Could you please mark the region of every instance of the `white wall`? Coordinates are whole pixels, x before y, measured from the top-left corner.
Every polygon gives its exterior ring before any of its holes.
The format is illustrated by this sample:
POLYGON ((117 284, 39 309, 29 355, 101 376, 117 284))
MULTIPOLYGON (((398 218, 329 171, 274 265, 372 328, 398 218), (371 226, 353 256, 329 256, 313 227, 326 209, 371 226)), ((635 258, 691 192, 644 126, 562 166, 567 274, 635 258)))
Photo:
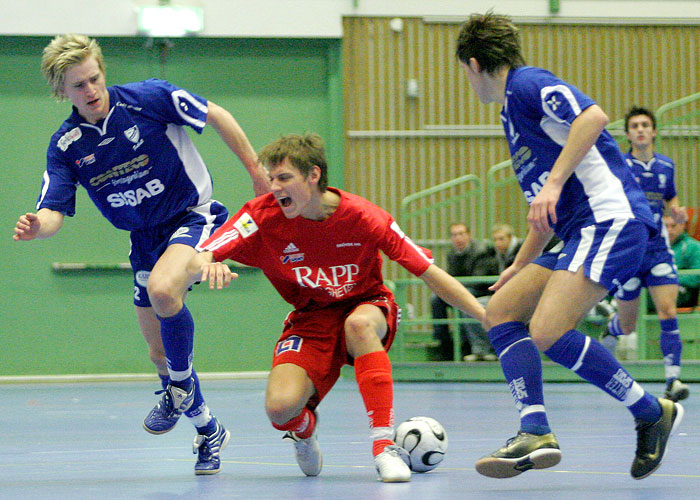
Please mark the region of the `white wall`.
MULTIPOLYGON (((205 29, 203 36, 218 37, 341 37, 341 20, 343 15, 464 18, 473 12, 482 12, 489 9, 518 18, 549 18, 549 0, 283 0, 172 0, 173 4, 186 3, 204 7, 205 29)), ((0 0, 0 34, 13 35, 50 35, 66 32, 76 32, 104 36, 131 36, 136 34, 136 16, 135 5, 155 5, 157 0, 0 0)), ((634 16, 632 23, 655 19, 670 22, 687 22, 700 23, 700 1, 696 0, 560 0, 560 12, 553 17, 558 20, 570 18, 580 22, 600 18, 630 22, 629 15, 634 16)))

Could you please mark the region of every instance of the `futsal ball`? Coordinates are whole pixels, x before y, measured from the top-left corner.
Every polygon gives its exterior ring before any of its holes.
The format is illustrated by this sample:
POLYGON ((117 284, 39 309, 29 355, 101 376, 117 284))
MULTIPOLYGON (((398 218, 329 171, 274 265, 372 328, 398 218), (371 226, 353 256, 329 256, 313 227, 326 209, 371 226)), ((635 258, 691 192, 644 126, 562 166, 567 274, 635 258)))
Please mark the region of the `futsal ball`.
POLYGON ((448 438, 442 425, 431 417, 417 416, 402 422, 396 429, 394 442, 409 452, 410 463, 409 468, 415 472, 426 472, 435 468, 443 459, 448 446, 448 438))

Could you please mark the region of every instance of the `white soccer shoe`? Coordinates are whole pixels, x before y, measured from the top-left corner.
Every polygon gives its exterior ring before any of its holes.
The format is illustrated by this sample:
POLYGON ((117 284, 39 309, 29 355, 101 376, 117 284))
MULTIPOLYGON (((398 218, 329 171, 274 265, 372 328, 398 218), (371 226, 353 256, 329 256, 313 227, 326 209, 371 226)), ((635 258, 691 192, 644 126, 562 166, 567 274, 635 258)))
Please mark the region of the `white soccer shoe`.
POLYGON ((374 457, 375 465, 379 478, 383 482, 408 482, 411 478, 411 472, 407 464, 409 459, 408 452, 404 449, 396 445, 391 445, 386 447, 382 453, 374 457))
POLYGON ((312 434, 309 438, 303 439, 299 438, 295 433, 288 431, 283 437, 284 440, 291 440, 294 444, 297 463, 306 476, 318 476, 322 470, 323 458, 317 437, 317 432, 319 420, 317 411, 315 412, 316 418, 315 426, 312 434))

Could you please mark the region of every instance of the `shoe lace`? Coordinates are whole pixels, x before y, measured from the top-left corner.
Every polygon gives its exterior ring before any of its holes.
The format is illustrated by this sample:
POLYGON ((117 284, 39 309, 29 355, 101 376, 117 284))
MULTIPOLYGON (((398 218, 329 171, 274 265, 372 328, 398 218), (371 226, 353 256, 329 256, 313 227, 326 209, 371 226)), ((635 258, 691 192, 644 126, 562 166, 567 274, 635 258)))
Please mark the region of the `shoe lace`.
POLYGON ((515 436, 508 438, 506 442, 505 447, 507 447, 517 440, 520 439, 523 433, 524 432, 520 431, 515 436))
POLYGON ((199 434, 195 436, 193 444, 193 454, 199 453, 199 458, 205 460, 212 456, 211 449, 209 445, 209 440, 210 436, 199 434))
POLYGON ((654 452, 654 441, 649 431, 653 427, 654 423, 648 422, 638 419, 636 421, 635 429, 637 433, 637 447, 636 454, 639 455, 654 452))
POLYGON ((401 455, 397 445, 389 445, 384 448, 384 453, 386 453, 389 455, 396 457, 401 457, 401 455))
POLYGON ((290 431, 285 433, 282 439, 285 440, 290 440, 294 442, 297 453, 304 459, 308 458, 314 454, 314 449, 311 438, 303 439, 298 437, 297 435, 290 431))
POLYGON ((172 401, 172 397, 169 391, 163 389, 160 390, 155 392, 156 395, 163 395, 157 406, 161 409, 166 411, 171 414, 174 409, 174 406, 172 401))

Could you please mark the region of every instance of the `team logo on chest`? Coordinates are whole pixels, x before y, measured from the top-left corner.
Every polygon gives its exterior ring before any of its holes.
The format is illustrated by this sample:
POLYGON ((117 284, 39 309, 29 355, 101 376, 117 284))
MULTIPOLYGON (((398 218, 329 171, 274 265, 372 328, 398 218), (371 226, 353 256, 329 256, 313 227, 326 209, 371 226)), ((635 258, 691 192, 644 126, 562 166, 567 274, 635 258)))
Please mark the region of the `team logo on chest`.
POLYGON ((134 150, 138 149, 143 142, 140 138, 140 132, 137 125, 135 125, 124 131, 125 137, 130 141, 135 144, 133 147, 134 150))
POLYGON ((302 266, 292 268, 298 285, 304 288, 320 288, 324 290, 333 297, 338 298, 345 296, 354 288, 356 284, 355 277, 359 274, 360 270, 358 264, 347 264, 334 266, 313 268, 312 267, 302 266))
POLYGON ((285 248, 283 252, 285 255, 280 256, 280 260, 281 260, 283 264, 299 262, 304 260, 304 253, 300 252, 298 247, 291 241, 285 248))

